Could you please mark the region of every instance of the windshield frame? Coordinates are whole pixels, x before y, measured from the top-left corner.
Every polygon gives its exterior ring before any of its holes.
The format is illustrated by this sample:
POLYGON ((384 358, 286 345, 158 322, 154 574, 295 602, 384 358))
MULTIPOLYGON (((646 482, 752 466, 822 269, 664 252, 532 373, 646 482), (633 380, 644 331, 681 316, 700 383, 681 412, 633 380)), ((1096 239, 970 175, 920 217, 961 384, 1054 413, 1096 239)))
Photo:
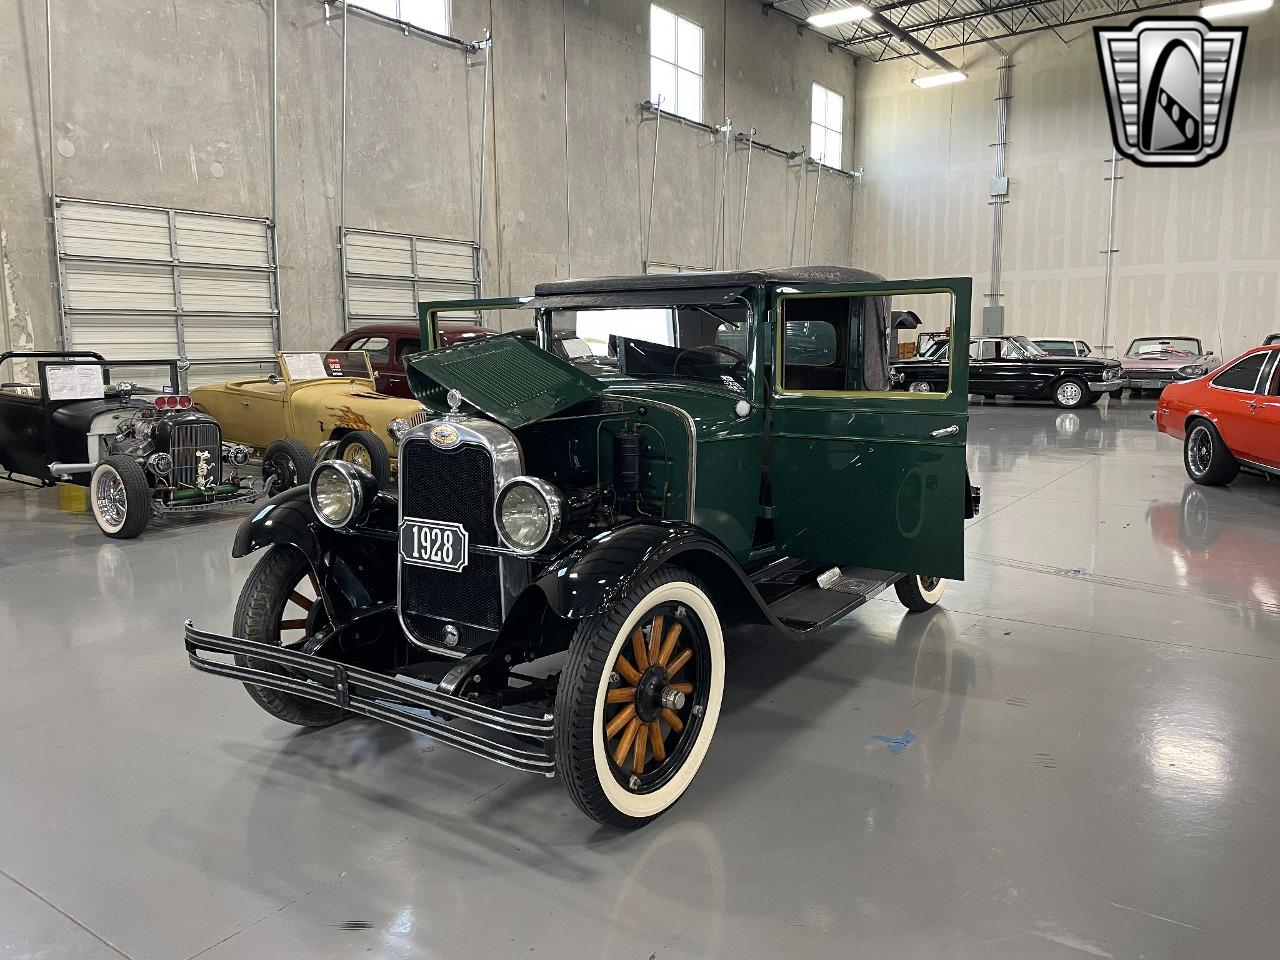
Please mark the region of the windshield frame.
POLYGON ((1027 337, 1019 335, 1013 335, 1004 337, 1007 343, 1012 343, 1015 347, 1023 352, 1025 356, 1018 357, 1015 359, 1033 359, 1047 357, 1051 356, 1027 337))
POLYGON ((753 291, 749 290, 729 300, 710 303, 675 303, 638 308, 585 306, 581 308, 565 307, 535 309, 534 324, 537 344, 545 350, 551 350, 553 339, 559 332, 554 324, 554 315, 565 310, 594 313, 636 309, 673 310, 701 310, 717 318, 721 309, 742 309, 745 313, 747 356, 746 380, 741 394, 718 381, 706 378, 672 374, 646 374, 624 373, 614 359, 596 355, 565 361, 593 375, 599 375, 603 366, 615 375, 643 382, 669 382, 707 388, 746 398, 756 404, 760 380, 758 369, 760 360, 759 339, 759 303, 753 291))

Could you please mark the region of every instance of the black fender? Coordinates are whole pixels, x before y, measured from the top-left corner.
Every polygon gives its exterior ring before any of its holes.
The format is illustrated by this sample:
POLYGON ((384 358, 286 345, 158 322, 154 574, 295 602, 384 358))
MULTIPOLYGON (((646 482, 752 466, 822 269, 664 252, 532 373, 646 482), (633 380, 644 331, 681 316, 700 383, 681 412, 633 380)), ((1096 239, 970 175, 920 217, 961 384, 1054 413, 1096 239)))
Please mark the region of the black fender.
POLYGON ((308 486, 302 485, 279 492, 239 525, 233 542, 232 557, 240 558, 268 547, 283 545, 297 549, 306 558, 316 577, 323 603, 334 622, 340 622, 349 610, 364 609, 373 604, 395 600, 396 542, 396 506, 394 498, 382 493, 377 496, 364 521, 359 526, 336 531, 320 522, 312 508, 308 486))
POLYGON ((576 545, 550 563, 532 585, 544 593, 549 609, 564 620, 579 620, 612 608, 633 585, 663 565, 672 564, 689 570, 705 583, 723 623, 762 623, 785 629, 775 618, 735 558, 718 539, 691 523, 638 519, 614 528, 576 545))

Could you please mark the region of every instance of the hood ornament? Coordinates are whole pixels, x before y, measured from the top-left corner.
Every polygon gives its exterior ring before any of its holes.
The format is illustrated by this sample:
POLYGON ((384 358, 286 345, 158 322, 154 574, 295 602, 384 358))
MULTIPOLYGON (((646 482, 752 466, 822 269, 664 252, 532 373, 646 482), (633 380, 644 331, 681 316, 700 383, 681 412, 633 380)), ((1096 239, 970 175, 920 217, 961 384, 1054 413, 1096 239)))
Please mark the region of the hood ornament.
POLYGON ((446 395, 446 401, 450 408, 446 416, 449 419, 461 419, 462 415, 460 411, 460 407, 463 401, 463 395, 456 389, 449 389, 446 395))

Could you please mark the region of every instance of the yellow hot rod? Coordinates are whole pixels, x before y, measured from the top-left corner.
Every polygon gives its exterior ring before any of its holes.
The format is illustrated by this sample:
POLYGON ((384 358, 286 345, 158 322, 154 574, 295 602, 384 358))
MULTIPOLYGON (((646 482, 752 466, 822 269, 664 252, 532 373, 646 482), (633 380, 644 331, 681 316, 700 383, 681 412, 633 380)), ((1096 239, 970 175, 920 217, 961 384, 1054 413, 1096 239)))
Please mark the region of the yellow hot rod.
POLYGON ((423 409, 417 401, 377 393, 367 353, 363 351, 333 351, 325 352, 281 352, 278 357, 281 374, 193 388, 191 395, 195 407, 217 419, 226 440, 247 445, 261 455, 268 494, 306 482, 317 459, 337 458, 361 465, 385 484, 393 464, 387 447, 395 447, 392 423, 400 419, 412 424, 423 409))

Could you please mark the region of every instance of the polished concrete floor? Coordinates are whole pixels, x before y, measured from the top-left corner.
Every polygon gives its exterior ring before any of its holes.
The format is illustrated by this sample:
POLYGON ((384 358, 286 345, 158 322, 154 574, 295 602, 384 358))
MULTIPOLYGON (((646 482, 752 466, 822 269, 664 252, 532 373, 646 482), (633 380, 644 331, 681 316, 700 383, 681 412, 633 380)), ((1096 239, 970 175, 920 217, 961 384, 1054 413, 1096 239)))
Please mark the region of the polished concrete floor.
POLYGON ((1006 402, 973 407, 969 457, 985 508, 967 532, 968 580, 952 585, 940 611, 907 620, 891 594, 802 646, 758 631, 733 636, 725 712, 706 764, 685 799, 647 830, 625 835, 597 828, 575 811, 557 783, 514 773, 369 721, 301 734, 260 712, 237 685, 190 671, 181 646, 181 620, 226 628, 248 563, 227 556, 236 517, 158 525, 133 543, 103 540, 88 515, 60 512, 56 493, 7 489, 0 502, 0 958, 507 958, 1073 958, 1275 957, 1280 930, 1280 485, 1243 477, 1226 490, 1190 486, 1175 443, 1152 432, 1149 402, 1124 401, 1074 413, 1006 402))

